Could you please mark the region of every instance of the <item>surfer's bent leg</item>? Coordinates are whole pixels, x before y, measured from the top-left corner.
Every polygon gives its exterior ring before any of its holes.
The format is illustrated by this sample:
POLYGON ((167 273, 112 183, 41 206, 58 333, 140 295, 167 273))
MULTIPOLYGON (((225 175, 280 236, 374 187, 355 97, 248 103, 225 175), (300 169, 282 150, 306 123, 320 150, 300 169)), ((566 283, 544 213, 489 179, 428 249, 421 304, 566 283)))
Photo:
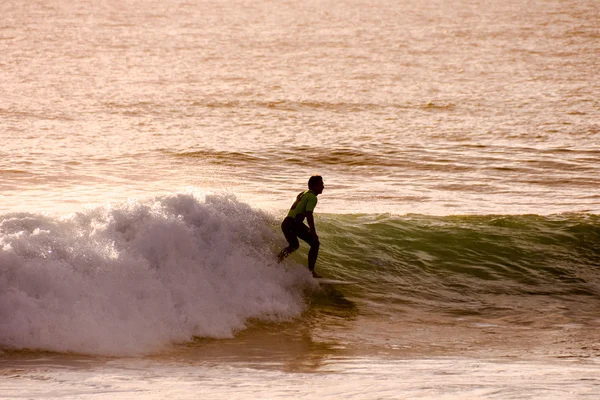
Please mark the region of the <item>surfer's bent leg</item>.
POLYGON ((308 253, 308 267, 310 271, 314 273, 315 265, 317 260, 320 243, 318 240, 316 242, 312 244, 308 253))
POLYGON ((314 240, 312 236, 308 227, 302 223, 298 223, 296 227, 298 237, 310 245, 310 249, 308 253, 308 267, 310 271, 314 273, 315 266, 318 254, 320 243, 318 240, 314 240))
POLYGON ((281 228, 284 235, 289 244, 289 246, 285 248, 279 253, 278 258, 278 262, 282 262, 287 256, 299 248, 299 243, 297 238, 296 225, 296 221, 290 217, 286 217, 281 224, 281 228))

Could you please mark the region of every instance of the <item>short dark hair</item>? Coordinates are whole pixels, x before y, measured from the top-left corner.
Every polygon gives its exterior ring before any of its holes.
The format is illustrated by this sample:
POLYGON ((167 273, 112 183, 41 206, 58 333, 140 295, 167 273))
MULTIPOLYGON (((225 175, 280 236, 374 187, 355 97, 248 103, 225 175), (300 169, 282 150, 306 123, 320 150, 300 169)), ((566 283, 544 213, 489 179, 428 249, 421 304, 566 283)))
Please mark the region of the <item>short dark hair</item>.
POLYGON ((309 178, 308 185, 309 189, 313 187, 317 184, 323 181, 323 180, 322 176, 318 175, 314 175, 309 178))

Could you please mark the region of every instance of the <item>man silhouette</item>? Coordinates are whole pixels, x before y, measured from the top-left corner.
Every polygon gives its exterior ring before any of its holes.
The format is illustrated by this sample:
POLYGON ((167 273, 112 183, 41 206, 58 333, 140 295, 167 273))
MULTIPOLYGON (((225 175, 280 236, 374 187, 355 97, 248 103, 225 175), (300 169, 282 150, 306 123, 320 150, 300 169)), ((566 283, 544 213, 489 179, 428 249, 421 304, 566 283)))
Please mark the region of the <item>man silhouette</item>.
POLYGON ((308 184, 309 189, 298 194, 295 201, 281 224, 282 231, 289 245, 280 252, 278 256, 279 263, 290 254, 299 248, 298 237, 310 245, 310 249, 308 255, 308 267, 312 274, 316 279, 321 277, 314 271, 320 244, 315 227, 313 213, 318 201, 317 196, 322 193, 324 186, 323 180, 321 176, 315 175, 310 177, 308 184), (308 223, 308 228, 304 223, 305 218, 308 223))

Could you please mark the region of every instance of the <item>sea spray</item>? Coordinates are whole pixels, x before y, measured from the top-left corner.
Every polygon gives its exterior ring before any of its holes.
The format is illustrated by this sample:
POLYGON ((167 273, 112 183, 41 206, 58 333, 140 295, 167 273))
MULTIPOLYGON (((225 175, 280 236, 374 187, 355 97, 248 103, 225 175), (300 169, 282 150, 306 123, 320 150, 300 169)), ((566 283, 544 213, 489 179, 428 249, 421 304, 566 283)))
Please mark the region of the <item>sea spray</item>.
POLYGON ((0 347, 21 349, 25 348, 112 355, 145 353, 158 350, 171 343, 190 340, 193 336, 229 338, 252 318, 270 321, 287 320, 300 314, 305 307, 301 287, 311 282, 307 270, 300 268, 285 268, 275 263, 272 248, 281 241, 272 218, 266 213, 255 210, 231 196, 207 196, 202 200, 186 193, 98 208, 59 218, 35 214, 13 214, 0 216, 0 347))

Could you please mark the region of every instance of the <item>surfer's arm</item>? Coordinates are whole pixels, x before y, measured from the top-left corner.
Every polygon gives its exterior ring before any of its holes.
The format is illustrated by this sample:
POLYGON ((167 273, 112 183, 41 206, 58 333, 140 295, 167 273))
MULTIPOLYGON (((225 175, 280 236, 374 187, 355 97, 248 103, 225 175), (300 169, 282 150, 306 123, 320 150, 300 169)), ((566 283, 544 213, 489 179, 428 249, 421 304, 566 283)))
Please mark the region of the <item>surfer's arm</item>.
POLYGON ((313 212, 312 211, 308 211, 306 212, 305 213, 306 219, 308 223, 309 229, 310 227, 310 232, 313 236, 317 236, 316 230, 314 222, 313 212))

